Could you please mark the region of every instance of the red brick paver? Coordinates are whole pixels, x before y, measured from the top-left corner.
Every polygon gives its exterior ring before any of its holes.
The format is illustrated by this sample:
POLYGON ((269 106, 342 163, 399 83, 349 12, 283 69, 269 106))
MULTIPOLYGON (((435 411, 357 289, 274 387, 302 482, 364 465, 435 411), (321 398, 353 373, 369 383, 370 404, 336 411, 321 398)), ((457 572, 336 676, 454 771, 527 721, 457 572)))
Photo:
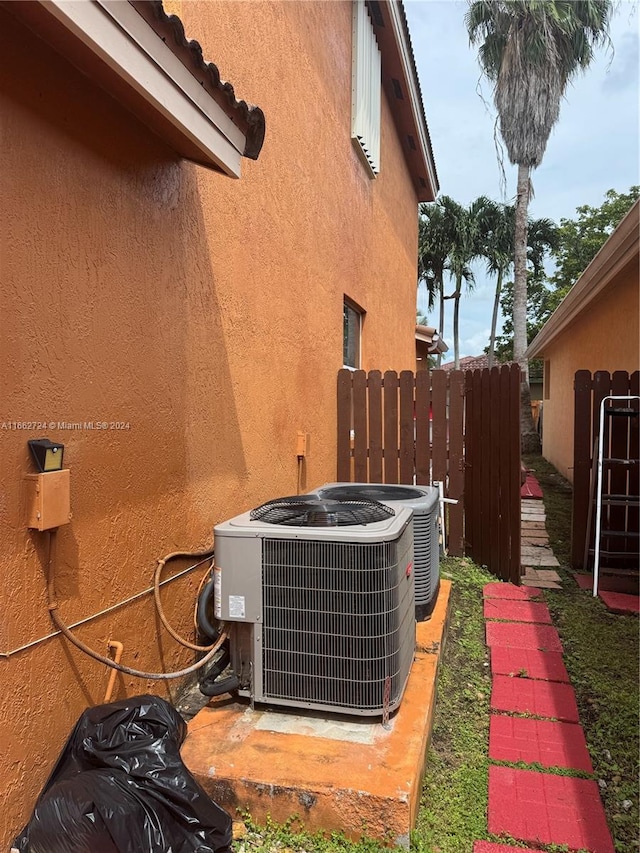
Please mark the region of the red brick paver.
POLYGON ((563 682, 569 682, 570 680, 561 654, 557 652, 546 652, 530 649, 508 648, 500 646, 493 646, 490 651, 491 673, 497 674, 543 680, 563 682))
POLYGON ((638 596, 612 591, 600 590, 598 594, 609 610, 615 613, 622 614, 636 614, 640 613, 640 599, 638 596))
POLYGON ((489 772, 488 829, 491 834, 507 833, 514 838, 546 844, 565 844, 574 849, 585 849, 594 853, 614 853, 614 848, 599 795, 598 784, 594 781, 503 767, 491 766, 489 772))
POLYGON ((484 618, 529 623, 539 623, 552 624, 551 616, 546 603, 527 601, 519 601, 499 599, 484 599, 484 618))
POLYGON ((579 720, 574 690, 569 684, 496 675, 493 678, 491 698, 491 709, 522 714, 533 714, 540 717, 553 718, 569 722, 578 722, 579 720))
POLYGON ((515 847, 498 843, 483 841, 475 841, 473 848, 473 853, 526 853, 527 850, 532 850, 532 848, 515 847))
POLYGON ((593 769, 581 726, 571 723, 544 721, 525 718, 496 715, 492 715, 490 720, 489 753, 490 758, 499 761, 538 763, 546 767, 563 767, 593 773, 593 769))
POLYGON ((539 597, 541 592, 538 588, 517 586, 507 583, 492 582, 487 584, 483 588, 483 596, 486 598, 493 598, 515 600, 520 600, 524 601, 539 597))
POLYGON ((487 622, 486 627, 486 642, 488 646, 499 646, 511 648, 539 649, 545 651, 562 652, 562 645, 557 631, 553 626, 516 623, 507 623, 487 622))

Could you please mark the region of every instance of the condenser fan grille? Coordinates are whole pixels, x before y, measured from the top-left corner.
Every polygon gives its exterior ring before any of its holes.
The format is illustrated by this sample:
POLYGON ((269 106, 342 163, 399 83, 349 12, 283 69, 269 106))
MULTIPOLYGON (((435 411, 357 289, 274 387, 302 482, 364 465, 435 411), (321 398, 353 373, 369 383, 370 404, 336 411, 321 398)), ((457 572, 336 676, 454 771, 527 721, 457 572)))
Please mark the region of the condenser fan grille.
POLYGON ((424 497, 424 492, 414 488, 396 485, 388 486, 375 484, 371 485, 352 485, 346 484, 335 486, 326 487, 319 490, 320 497, 324 499, 351 500, 393 501, 415 500, 424 497))
POLYGON ((316 496, 292 496, 269 501, 250 512, 251 519, 273 524, 307 527, 329 527, 349 525, 367 524, 385 520, 395 515, 394 510, 375 501, 365 499, 349 500, 336 500, 322 499, 316 496))
POLYGON ((286 699, 313 706, 359 709, 363 712, 381 711, 387 701, 391 706, 399 701, 413 657, 413 591, 404 569, 410 559, 411 533, 406 531, 397 542, 368 544, 274 539, 263 540, 263 686, 265 697, 286 699))

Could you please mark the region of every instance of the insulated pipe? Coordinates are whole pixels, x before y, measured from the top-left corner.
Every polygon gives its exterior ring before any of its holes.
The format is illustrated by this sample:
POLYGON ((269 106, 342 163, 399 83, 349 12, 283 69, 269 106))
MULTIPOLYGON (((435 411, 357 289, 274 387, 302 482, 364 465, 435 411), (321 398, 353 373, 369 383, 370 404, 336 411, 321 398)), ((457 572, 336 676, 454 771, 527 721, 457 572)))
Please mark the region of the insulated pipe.
POLYGON ((222 631, 218 639, 205 656, 194 664, 184 669, 168 673, 154 673, 137 670, 122 665, 96 652, 81 641, 69 630, 59 615, 55 584, 55 552, 57 527, 49 532, 48 547, 47 574, 47 603, 51 619, 58 630, 74 645, 80 650, 97 661, 113 669, 135 677, 152 680, 168 680, 180 678, 199 670, 213 659, 219 649, 227 638, 227 633, 222 631))
POLYGON ((193 643, 181 637, 172 627, 165 616, 161 601, 160 590, 160 584, 162 572, 165 565, 168 561, 180 557, 198 559, 213 556, 214 551, 210 549, 204 552, 195 553, 185 552, 174 552, 159 560, 154 576, 154 598, 158 615, 163 625, 170 635, 180 644, 195 651, 209 652, 215 644, 211 645, 203 646, 193 643))

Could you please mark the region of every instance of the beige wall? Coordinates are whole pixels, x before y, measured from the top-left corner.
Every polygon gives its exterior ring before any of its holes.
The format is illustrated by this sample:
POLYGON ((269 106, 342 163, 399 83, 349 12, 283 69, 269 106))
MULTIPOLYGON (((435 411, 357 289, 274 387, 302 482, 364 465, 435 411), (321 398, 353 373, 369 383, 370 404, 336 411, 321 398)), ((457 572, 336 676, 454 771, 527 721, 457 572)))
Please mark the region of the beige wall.
MULTIPOLYGON (((267 499, 296 491, 296 431, 311 434, 304 488, 335 477, 335 384, 342 357, 342 305, 345 292, 365 309, 363 367, 412 369, 415 364, 416 201, 386 101, 383 105, 382 174, 371 181, 350 141, 351 11, 349 3, 188 3, 182 4, 186 29, 234 85, 238 95, 261 105, 267 117, 267 137, 259 162, 245 161, 239 182, 177 160, 159 140, 7 14, 0 10, 0 113, 2 117, 0 351, 0 422, 121 422, 130 425, 123 430, 0 429, 0 550, 1 554, 0 691, 0 843, 5 845, 25 820, 78 713, 103 697, 109 673, 56 637, 15 655, 5 653, 50 632, 44 594, 45 538, 25 529, 23 474, 31 470, 26 440, 44 435, 64 442, 71 478, 73 522, 60 530, 57 567, 62 615, 69 622, 89 616, 149 586, 156 558, 177 548, 197 549, 210 544, 212 525, 267 499)), ((124 663, 143 668, 176 667, 192 659, 159 630, 149 596, 78 628, 79 637, 104 653, 109 637, 124 642, 124 663)), ((184 633, 189 631, 198 573, 166 589, 167 611, 184 633)), ((116 696, 153 690, 175 696, 175 688, 118 677, 116 696)))
POLYGON ((573 481, 574 377, 577 370, 606 371, 624 370, 630 373, 640 368, 639 343, 639 275, 637 258, 635 263, 628 265, 595 301, 591 303, 567 329, 562 331, 544 351, 545 381, 548 372, 549 382, 545 387, 543 408, 543 454, 568 480, 573 481))

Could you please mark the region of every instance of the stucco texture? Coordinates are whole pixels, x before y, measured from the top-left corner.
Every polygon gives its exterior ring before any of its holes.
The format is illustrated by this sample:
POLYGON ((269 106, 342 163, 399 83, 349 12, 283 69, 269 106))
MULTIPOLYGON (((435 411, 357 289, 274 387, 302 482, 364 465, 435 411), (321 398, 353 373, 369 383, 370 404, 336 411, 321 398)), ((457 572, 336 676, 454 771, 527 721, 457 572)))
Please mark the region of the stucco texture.
POLYGON ((627 265, 601 295, 584 309, 567 329, 545 348, 544 359, 548 364, 546 369, 543 411, 543 454, 569 481, 573 482, 574 416, 574 377, 577 370, 606 371, 612 373, 617 370, 632 372, 640 368, 639 303, 639 272, 637 257, 635 262, 627 265))
MULTIPOLYGON (((160 140, 14 19, 0 9, 0 113, 2 117, 0 351, 0 423, 54 422, 54 429, 0 429, 1 671, 0 844, 5 845, 25 820, 73 723, 85 706, 102 701, 109 672, 56 637, 14 655, 6 652, 51 632, 44 591, 45 535, 26 530, 23 475, 32 470, 26 439, 45 436, 63 442, 71 479, 72 522, 59 530, 57 569, 61 613, 68 623, 85 618, 149 586, 157 558, 176 549, 200 549, 211 544, 214 524, 270 498, 296 491, 298 429, 311 435, 301 486, 307 489, 335 477, 335 383, 342 360, 342 307, 345 293, 365 309, 362 350, 365 369, 411 369, 415 366, 416 200, 386 100, 382 112, 381 175, 372 181, 350 140, 351 12, 350 3, 189 3, 180 8, 188 36, 197 38, 243 98, 259 104, 267 116, 267 138, 258 162, 243 161, 243 177, 237 181, 178 160, 160 140), (57 429, 58 422, 128 424, 125 429, 57 429)), ((110 637, 124 643, 123 663, 147 669, 185 666, 193 657, 160 630, 150 595, 79 627, 78 636, 104 654, 110 637)), ((165 588, 166 611, 181 632, 190 633, 198 571, 165 588)), ((177 687, 118 677, 114 697, 151 690, 174 697, 177 687)), ((168 572, 190 565, 180 560, 168 572)))

